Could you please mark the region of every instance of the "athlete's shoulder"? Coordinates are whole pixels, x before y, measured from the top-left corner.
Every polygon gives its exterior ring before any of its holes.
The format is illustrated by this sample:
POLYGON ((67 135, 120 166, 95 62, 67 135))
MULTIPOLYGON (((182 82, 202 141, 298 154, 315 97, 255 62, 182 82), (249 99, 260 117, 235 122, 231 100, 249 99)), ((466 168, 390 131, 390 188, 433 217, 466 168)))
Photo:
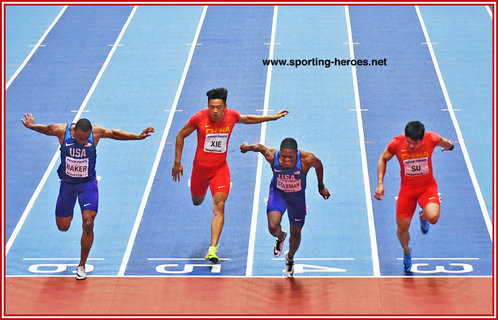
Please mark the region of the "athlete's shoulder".
POLYGON ((237 110, 229 108, 228 107, 225 111, 225 115, 227 115, 231 117, 240 118, 240 114, 237 110))
POLYGON ((439 142, 440 136, 440 135, 434 132, 430 131, 428 132, 426 132, 424 138, 427 138, 433 141, 435 141, 439 142))
POLYGON ((193 127, 197 127, 201 121, 207 117, 209 117, 208 111, 207 107, 206 109, 201 110, 193 114, 187 123, 193 127))
POLYGON ((405 140, 405 135, 403 134, 400 135, 395 137, 391 139, 391 140, 389 143, 387 148, 390 153, 396 153, 396 151, 401 145, 405 140))

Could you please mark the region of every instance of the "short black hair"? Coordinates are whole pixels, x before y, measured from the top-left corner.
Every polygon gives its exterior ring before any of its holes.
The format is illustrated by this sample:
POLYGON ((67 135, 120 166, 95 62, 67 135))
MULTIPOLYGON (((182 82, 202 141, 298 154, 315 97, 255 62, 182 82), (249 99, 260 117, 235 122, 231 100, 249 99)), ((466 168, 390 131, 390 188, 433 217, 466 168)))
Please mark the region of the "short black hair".
POLYGON ((419 121, 409 121, 405 127, 405 136, 410 138, 414 140, 422 140, 424 137, 425 129, 423 124, 419 121))
POLYGON ((295 139, 289 137, 282 140, 282 141, 280 145, 280 150, 285 149, 297 150, 297 143, 295 139))
POLYGON ((222 99, 225 104, 227 99, 228 90, 222 87, 218 88, 216 88, 209 90, 206 94, 206 95, 208 98, 208 102, 213 99, 222 99))
POLYGON ((89 132, 87 131, 91 130, 92 126, 91 122, 87 119, 85 118, 81 118, 76 122, 75 129, 78 129, 84 132, 89 132))

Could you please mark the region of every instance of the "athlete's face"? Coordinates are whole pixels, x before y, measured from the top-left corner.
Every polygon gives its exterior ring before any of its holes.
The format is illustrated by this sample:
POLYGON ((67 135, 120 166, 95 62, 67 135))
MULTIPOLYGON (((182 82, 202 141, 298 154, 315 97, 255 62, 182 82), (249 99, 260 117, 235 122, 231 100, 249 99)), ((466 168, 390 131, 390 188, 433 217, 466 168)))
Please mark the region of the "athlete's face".
POLYGON ((422 141, 423 140, 415 140, 408 137, 405 138, 407 146, 409 150, 413 151, 419 147, 421 145, 422 141))
POLYGON ((90 136, 91 130, 90 130, 87 132, 81 131, 83 130, 77 129, 75 127, 74 131, 73 138, 77 143, 81 145, 85 145, 87 143, 90 136))
POLYGON ((226 103, 224 103, 222 99, 212 99, 208 101, 209 116, 211 120, 211 121, 219 123, 223 118, 225 109, 226 107, 226 103))
POLYGON ((279 164, 284 168, 291 168, 295 166, 297 161, 297 150, 289 149, 280 149, 279 156, 278 154, 279 160, 279 164))

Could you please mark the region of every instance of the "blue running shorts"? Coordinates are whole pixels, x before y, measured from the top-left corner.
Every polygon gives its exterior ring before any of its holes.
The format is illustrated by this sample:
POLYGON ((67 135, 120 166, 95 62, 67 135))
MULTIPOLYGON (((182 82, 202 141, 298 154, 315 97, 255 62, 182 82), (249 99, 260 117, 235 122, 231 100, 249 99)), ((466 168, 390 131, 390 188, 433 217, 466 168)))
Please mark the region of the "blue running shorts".
POLYGON ((88 210, 98 211, 98 185, 96 180, 91 180, 91 181, 79 183, 70 183, 62 181, 60 183, 60 188, 56 206, 56 216, 61 217, 68 217, 73 216, 76 200, 77 198, 81 209, 81 211, 88 210))

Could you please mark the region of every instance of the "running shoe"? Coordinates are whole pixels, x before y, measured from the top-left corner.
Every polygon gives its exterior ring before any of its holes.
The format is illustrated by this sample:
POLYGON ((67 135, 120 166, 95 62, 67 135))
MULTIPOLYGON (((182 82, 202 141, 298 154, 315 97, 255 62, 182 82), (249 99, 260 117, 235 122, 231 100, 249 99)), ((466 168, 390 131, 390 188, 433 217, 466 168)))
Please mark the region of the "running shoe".
POLYGON ((289 260, 288 255, 288 251, 286 251, 284 255, 285 257, 286 264, 285 269, 284 271, 287 277, 293 277, 294 271, 294 262, 293 260, 289 260))
POLYGON ((410 251, 410 253, 406 255, 404 255, 403 262, 403 267, 405 271, 410 271, 411 267, 412 267, 411 256, 412 251, 411 247, 409 247, 410 251))
POLYGON ((279 257, 281 254, 283 250, 283 245, 287 235, 287 232, 284 230, 281 231, 284 233, 284 236, 282 240, 278 239, 278 237, 276 241, 273 249, 273 253, 275 257, 279 257))
POLYGON ((86 279, 87 275, 86 273, 85 266, 78 266, 76 270, 76 279, 78 280, 82 280, 86 279))
POLYGON ((219 245, 219 243, 216 247, 214 246, 210 246, 208 250, 208 252, 205 257, 205 259, 207 259, 216 264, 217 262, 218 264, 219 259, 217 256, 217 249, 219 245))
POLYGON ((428 220, 423 220, 422 217, 423 210, 420 210, 419 213, 420 225, 421 231, 423 234, 427 234, 429 230, 430 226, 428 220))

